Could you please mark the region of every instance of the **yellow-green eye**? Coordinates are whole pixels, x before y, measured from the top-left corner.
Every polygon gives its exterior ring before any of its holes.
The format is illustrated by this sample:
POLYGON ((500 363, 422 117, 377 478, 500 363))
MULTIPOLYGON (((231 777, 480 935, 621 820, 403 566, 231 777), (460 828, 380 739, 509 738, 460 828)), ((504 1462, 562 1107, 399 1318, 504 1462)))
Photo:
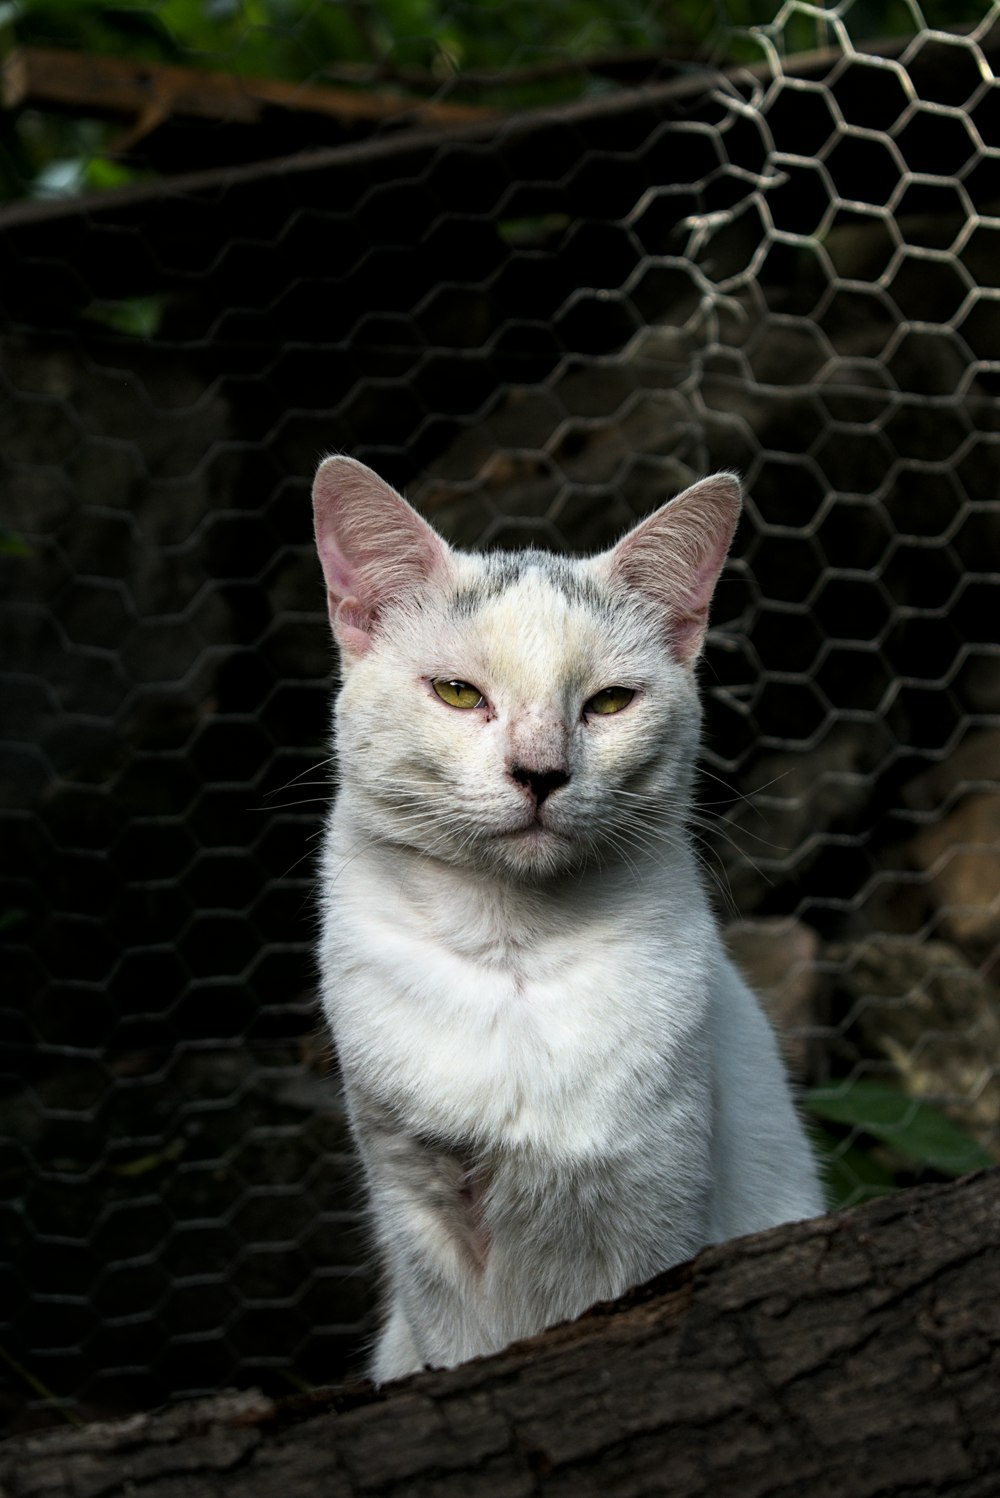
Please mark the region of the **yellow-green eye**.
POLYGON ((440 698, 450 706, 462 709, 475 709, 483 703, 483 696, 476 687, 464 681, 439 679, 432 682, 433 689, 440 698))
POLYGON ((600 691, 585 703, 585 712, 606 715, 617 713, 629 704, 635 695, 633 690, 619 686, 611 686, 600 691))

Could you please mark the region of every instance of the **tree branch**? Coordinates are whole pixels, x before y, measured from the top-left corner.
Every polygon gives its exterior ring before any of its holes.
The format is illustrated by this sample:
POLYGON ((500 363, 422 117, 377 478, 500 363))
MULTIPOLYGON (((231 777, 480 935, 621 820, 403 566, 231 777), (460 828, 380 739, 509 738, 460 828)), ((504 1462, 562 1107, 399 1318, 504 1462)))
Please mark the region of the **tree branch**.
POLYGON ((267 111, 281 110, 300 116, 336 119, 342 123, 371 125, 405 116, 428 126, 464 123, 490 116, 491 111, 468 104, 433 103, 359 89, 296 83, 53 48, 27 47, 14 50, 0 66, 0 105, 10 111, 29 106, 113 119, 130 119, 183 117, 208 122, 248 125, 260 123, 267 111))
POLYGON ((763 1498, 804 1494, 976 1498, 993 1494, 1000 1458, 1000 1170, 898 1194, 847 1212, 714 1248, 619 1301, 490 1358, 450 1371, 429 1372, 379 1392, 361 1385, 275 1404, 254 1393, 227 1395, 109 1424, 18 1438, 0 1450, 0 1490, 6 1498, 176 1498, 195 1493, 227 1498, 348 1498, 354 1494, 449 1498, 549 1495, 602 1498, 669 1492, 672 1498, 763 1498))

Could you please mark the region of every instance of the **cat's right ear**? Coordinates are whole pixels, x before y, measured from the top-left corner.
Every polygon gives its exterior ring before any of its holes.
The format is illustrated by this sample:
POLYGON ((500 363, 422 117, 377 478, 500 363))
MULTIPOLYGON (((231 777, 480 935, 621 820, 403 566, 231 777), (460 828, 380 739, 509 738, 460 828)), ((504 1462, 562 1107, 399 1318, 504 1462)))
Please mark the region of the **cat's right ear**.
POLYGON ((713 591, 735 530, 741 507, 741 486, 735 474, 721 472, 696 483, 641 522, 610 551, 594 560, 600 570, 644 594, 661 607, 672 652, 681 665, 691 665, 702 649, 713 591))
POLYGON ((446 544, 402 497, 363 463, 345 456, 331 456, 321 462, 312 487, 316 544, 326 583, 332 628, 345 661, 356 660, 368 651, 386 608, 419 590, 445 563, 448 550, 446 544))

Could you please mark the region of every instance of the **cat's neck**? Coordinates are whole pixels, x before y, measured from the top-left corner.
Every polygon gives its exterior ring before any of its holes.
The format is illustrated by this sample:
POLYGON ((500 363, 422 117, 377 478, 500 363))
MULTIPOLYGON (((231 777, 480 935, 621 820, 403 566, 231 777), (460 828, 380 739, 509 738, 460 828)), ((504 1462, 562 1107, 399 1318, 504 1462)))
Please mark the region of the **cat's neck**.
POLYGON ((620 935, 634 927, 644 911, 656 910, 658 923, 672 916, 679 921, 705 907, 698 863, 682 832, 650 849, 632 849, 627 859, 594 863, 545 879, 520 879, 509 873, 449 863, 390 840, 378 838, 357 823, 347 808, 342 808, 337 845, 352 849, 342 874, 362 900, 377 899, 382 910, 390 903, 400 921, 477 959, 504 965, 512 956, 589 928, 605 928, 620 935))

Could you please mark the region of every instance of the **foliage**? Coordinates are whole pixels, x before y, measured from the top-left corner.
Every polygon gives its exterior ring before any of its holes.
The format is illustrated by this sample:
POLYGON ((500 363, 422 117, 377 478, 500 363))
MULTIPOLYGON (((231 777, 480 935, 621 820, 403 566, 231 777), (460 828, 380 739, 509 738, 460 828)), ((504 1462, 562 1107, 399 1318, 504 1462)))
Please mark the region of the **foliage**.
MULTIPOLYGON (((762 29, 784 54, 827 44, 834 13, 842 15, 855 41, 914 32, 922 15, 929 25, 952 26, 981 20, 990 8, 989 0, 899 0, 815 0, 545 0, 323 0, 0 0, 0 53, 16 43, 67 48, 247 75, 316 81, 352 65, 361 80, 410 79, 414 71, 461 88, 464 74, 502 78, 550 63, 633 50, 655 52, 682 62, 697 54, 723 61, 760 61, 762 29)), ((115 130, 106 125, 23 110, 15 119, 0 117, 0 197, 27 194, 41 196, 97 189, 132 180, 135 174, 113 160, 115 130)), ((528 86, 491 89, 491 103, 516 108, 611 87, 605 79, 569 73, 528 86)))
POLYGON ((670 7, 633 0, 553 0, 543 7, 531 0, 362 0, 350 5, 335 0, 97 0, 7 0, 21 41, 223 69, 230 72, 294 78, 310 78, 324 63, 350 61, 424 67, 445 74, 461 67, 502 68, 523 62, 526 55, 539 50, 562 54, 598 53, 611 48, 667 45, 683 33, 689 41, 702 36, 712 23, 712 0, 684 0, 670 7))
POLYGON ((101 324, 117 333, 136 338, 150 338, 158 331, 163 313, 163 300, 159 295, 110 301, 93 302, 85 310, 84 315, 91 321, 101 324))
MULTIPOLYGON (((31 548, 21 536, 9 530, 4 526, 0 526, 0 556, 19 557, 26 557, 32 554, 31 548)), ((0 911, 0 931, 4 930, 10 922, 10 912, 0 911)))
POLYGON ((216 68, 231 72, 304 79, 327 63, 349 61, 430 68, 443 76, 464 69, 507 69, 545 58, 594 55, 625 48, 686 49, 751 28, 774 29, 787 52, 823 43, 834 15, 842 16, 855 39, 915 32, 921 15, 929 26, 951 27, 979 21, 990 11, 990 0, 844 0, 683 0, 530 0, 2 0, 0 21, 12 25, 20 41, 216 68))
MULTIPOLYGON (((355 64, 363 81, 366 68, 389 74, 417 70, 443 82, 467 68, 498 71, 562 57, 625 48, 669 48, 684 40, 689 45, 711 22, 712 0, 686 0, 677 6, 678 20, 663 21, 641 0, 552 0, 545 6, 523 0, 354 0, 89 0, 0 0, 0 48, 6 51, 14 44, 55 47, 255 76, 321 81, 325 70, 355 64)), ((14 118, 0 116, 0 197, 56 195, 96 189, 134 179, 135 173, 111 159, 118 127, 91 120, 75 120, 27 109, 14 118)), ((524 94, 509 102, 518 106, 536 101, 524 94)))
POLYGON ((854 1078, 811 1091, 805 1098, 805 1109, 823 1125, 814 1130, 813 1138, 823 1160, 832 1206, 842 1206, 866 1196, 881 1194, 912 1178, 914 1171, 931 1171, 940 1176, 955 1177, 995 1164, 990 1153, 937 1107, 867 1078, 854 1078))

